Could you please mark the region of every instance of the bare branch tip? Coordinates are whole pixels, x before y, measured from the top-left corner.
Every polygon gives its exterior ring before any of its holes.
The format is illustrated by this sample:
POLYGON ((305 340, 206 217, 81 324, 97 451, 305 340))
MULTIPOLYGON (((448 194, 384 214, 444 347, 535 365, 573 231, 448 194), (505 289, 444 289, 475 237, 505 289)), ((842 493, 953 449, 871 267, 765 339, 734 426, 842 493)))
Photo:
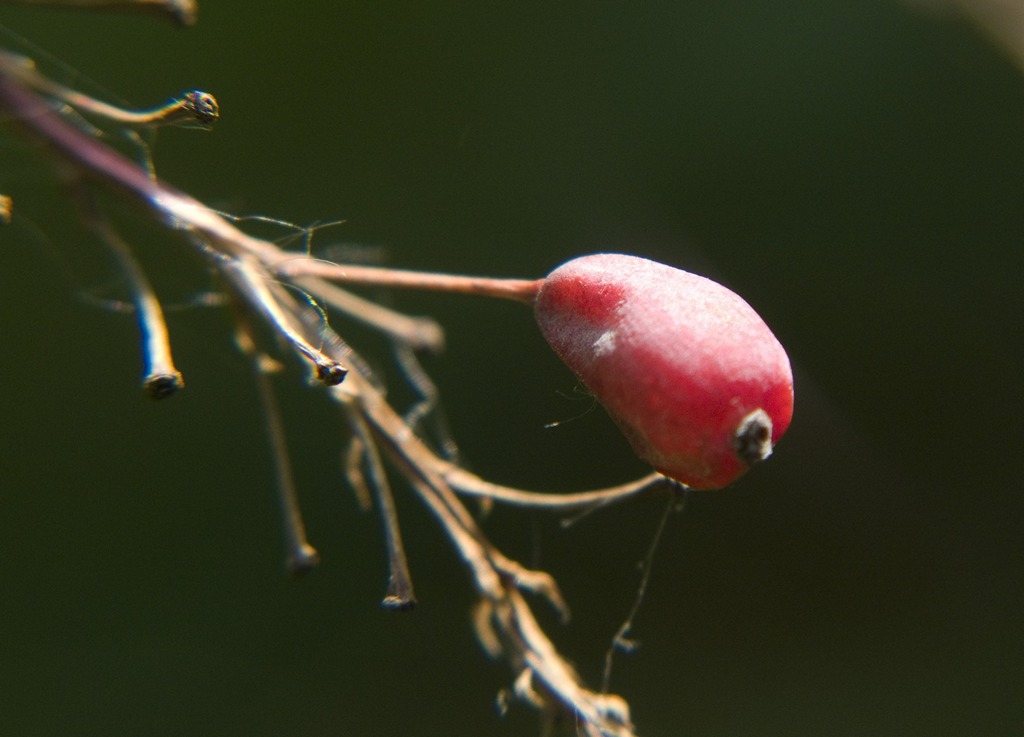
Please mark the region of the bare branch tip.
POLYGON ((219 105, 216 99, 212 94, 198 90, 193 90, 183 95, 182 108, 191 115, 198 124, 204 127, 211 127, 219 118, 219 105))
POLYGON ((168 5, 168 11, 171 16, 177 23, 183 27, 193 26, 197 20, 198 7, 195 0, 169 0, 168 5))
POLYGON ((156 373, 148 375, 144 380, 143 385, 144 390, 151 399, 158 400, 165 399, 171 396, 180 390, 184 388, 184 382, 182 376, 178 371, 173 373, 156 373))
POLYGON ((287 564, 289 573, 292 578, 297 580, 304 577, 318 566, 320 561, 319 555, 315 548, 308 544, 302 544, 290 554, 287 564))
POLYGON ((410 611, 415 608, 417 602, 415 598, 394 594, 388 594, 381 602, 381 607, 390 611, 410 611))
POLYGON ((336 386, 343 382, 348 373, 348 369, 337 363, 316 363, 316 375, 318 380, 328 386, 336 386))

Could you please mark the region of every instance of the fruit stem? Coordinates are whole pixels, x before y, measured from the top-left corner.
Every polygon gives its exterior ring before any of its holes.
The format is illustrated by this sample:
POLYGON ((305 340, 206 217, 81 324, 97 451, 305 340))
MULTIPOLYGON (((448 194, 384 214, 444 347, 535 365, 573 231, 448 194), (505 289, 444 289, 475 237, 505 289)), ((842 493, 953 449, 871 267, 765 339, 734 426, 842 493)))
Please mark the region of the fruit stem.
POLYGON ((467 276, 440 273, 412 271, 369 266, 341 265, 301 256, 278 261, 275 270, 278 277, 315 276, 340 283, 429 290, 506 299, 527 304, 532 304, 543 281, 467 276))

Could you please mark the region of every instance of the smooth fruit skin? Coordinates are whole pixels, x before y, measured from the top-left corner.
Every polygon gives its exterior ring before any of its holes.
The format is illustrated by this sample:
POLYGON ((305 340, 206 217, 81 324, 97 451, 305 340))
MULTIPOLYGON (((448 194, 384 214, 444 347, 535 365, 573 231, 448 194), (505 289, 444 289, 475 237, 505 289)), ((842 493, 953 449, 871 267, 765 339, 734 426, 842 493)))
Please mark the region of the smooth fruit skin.
POLYGON ((535 299, 535 314, 542 333, 559 357, 568 365, 611 414, 639 455, 663 474, 696 489, 722 488, 739 478, 752 462, 767 456, 789 426, 793 409, 793 383, 790 362, 784 349, 757 313, 741 297, 709 279, 642 258, 615 254, 598 254, 575 259, 554 270, 544 281, 535 299), (753 416, 765 442, 754 455, 741 443, 753 416))

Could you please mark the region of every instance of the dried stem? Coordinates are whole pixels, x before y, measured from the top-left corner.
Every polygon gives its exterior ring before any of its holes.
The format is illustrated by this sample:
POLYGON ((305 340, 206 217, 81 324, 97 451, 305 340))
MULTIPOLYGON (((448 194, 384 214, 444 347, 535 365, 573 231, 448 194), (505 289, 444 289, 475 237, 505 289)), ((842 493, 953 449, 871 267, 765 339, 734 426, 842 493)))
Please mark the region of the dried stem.
POLYGON ((284 340, 288 342, 299 355, 309 360, 314 365, 316 378, 329 386, 340 384, 349 370, 326 355, 318 347, 314 347, 296 324, 294 315, 299 309, 293 298, 271 280, 262 265, 253 257, 243 256, 235 259, 217 259, 216 265, 220 271, 256 310, 260 312, 284 340))
POLYGON ((77 9, 143 12, 158 14, 182 26, 189 26, 195 23, 197 11, 196 0, 0 0, 9 4, 35 5, 77 9))
POLYGON ((276 273, 282 277, 293 277, 303 275, 312 275, 338 282, 379 286, 439 291, 504 299, 531 304, 543 280, 504 279, 401 270, 386 268, 336 264, 303 256, 296 256, 277 264, 276 273))
POLYGON ((482 597, 483 616, 478 616, 478 625, 485 623, 494 630, 481 637, 485 644, 501 643, 502 650, 521 674, 519 695, 549 708, 554 703, 579 722, 584 734, 598 736, 631 737, 633 733, 627 704, 618 696, 595 692, 584 687, 573 669, 561 656, 540 627, 520 591, 531 590, 544 596, 561 609, 565 606, 553 582, 547 574, 522 568, 493 548, 474 521, 455 499, 453 493, 437 470, 444 462, 432 455, 415 436, 392 430, 401 420, 386 404, 361 393, 361 409, 378 434, 377 440, 382 443, 441 523, 473 574, 473 579, 482 597))
POLYGON ((164 126, 173 126, 210 128, 219 116, 219 106, 213 95, 199 90, 189 91, 163 105, 147 110, 130 110, 97 99, 54 81, 38 72, 32 60, 6 52, 0 51, 0 62, 6 71, 28 87, 64 103, 81 113, 103 121, 133 128, 148 128, 164 126))
POLYGON ((386 608, 397 610, 411 609, 416 602, 410 571, 401 536, 397 513, 390 484, 376 445, 372 440, 371 432, 364 419, 358 411, 346 412, 353 431, 354 438, 358 438, 358 447, 369 472, 370 486, 377 500, 388 555, 389 575, 387 592, 381 604, 386 608))
POLYGON ((300 507, 280 410, 269 375, 281 370, 281 366, 257 347, 253 329, 247 314, 236 301, 233 305, 236 318, 236 341, 244 354, 249 358, 254 374, 261 406, 263 410, 268 443, 270 447, 277 482, 276 486, 279 506, 283 522, 287 551, 286 565, 290 573, 297 578, 314 569, 319 561, 318 553, 308 542, 300 507))
POLYGON ((415 348, 438 352, 444 347, 444 338, 443 329, 433 319, 425 317, 410 317, 358 296, 324 280, 311 277, 295 277, 291 282, 313 294, 333 308, 365 324, 386 334, 396 340, 410 345, 415 348))
POLYGON ((353 433, 343 455, 343 468, 345 477, 355 496, 358 504, 363 511, 368 511, 372 505, 370 485, 363 471, 364 458, 366 453, 367 443, 365 439, 353 433))
POLYGON ((402 316, 349 294, 328 281, 433 289, 531 302, 539 286, 538 281, 465 277, 331 265, 284 251, 274 244, 251 236, 199 201, 167 185, 119 153, 65 121, 25 81, 20 73, 0 56, 0 109, 60 160, 64 173, 71 173, 77 186, 98 182, 153 214, 158 221, 180 233, 225 281, 241 317, 240 344, 254 362, 267 416, 268 432, 276 463, 283 515, 293 560, 310 564, 316 554, 305 542, 279 416, 265 371, 263 352, 256 349, 253 334, 257 320, 288 349, 314 365, 318 378, 346 416, 353 438, 347 457, 348 474, 357 490, 374 492, 381 513, 391 572, 385 604, 401 608, 415 601, 384 459, 388 460, 437 519, 465 563, 480 598, 476 619, 482 644, 492 653, 503 656, 517 673, 516 694, 547 712, 573 721, 587 737, 634 737, 627 704, 620 697, 589 690, 539 625, 523 593, 530 592, 546 600, 567 620, 569 610, 552 576, 542 571, 528 569, 506 556, 491 543, 458 494, 524 507, 563 511, 586 511, 604 507, 662 485, 664 478, 654 473, 631 484, 578 494, 558 495, 533 493, 487 482, 435 454, 401 415, 384 398, 383 389, 370 374, 364 361, 335 334, 321 313, 295 297, 295 292, 317 295, 329 308, 343 310, 377 327, 407 347, 440 347, 441 331, 432 320, 402 316))
POLYGON ((77 187, 76 192, 84 222, 104 241, 114 256, 132 291, 139 327, 143 337, 145 364, 143 387, 152 399, 165 399, 185 387, 182 376, 175 366, 172 358, 167 327, 160 304, 146 274, 129 247, 99 208, 91 194, 83 189, 77 187))
POLYGON ((546 493, 526 491, 489 482, 453 464, 443 471, 445 479, 455 491, 468 496, 480 497, 518 507, 540 509, 558 512, 575 511, 588 511, 618 503, 660 487, 678 488, 678 484, 658 473, 651 473, 635 481, 620 485, 591 491, 570 493, 546 493))

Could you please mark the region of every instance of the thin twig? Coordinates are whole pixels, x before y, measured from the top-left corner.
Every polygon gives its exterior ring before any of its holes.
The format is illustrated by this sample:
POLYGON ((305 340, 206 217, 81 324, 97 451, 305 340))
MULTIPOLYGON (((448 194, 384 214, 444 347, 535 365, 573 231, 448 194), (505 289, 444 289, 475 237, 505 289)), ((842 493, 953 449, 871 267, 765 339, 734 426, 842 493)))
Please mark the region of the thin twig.
POLYGON ((0 0, 9 4, 13 3, 25 5, 41 5, 88 10, 132 11, 147 12, 158 14, 182 26, 189 26, 195 24, 197 9, 196 0, 0 0))
POLYGON ((131 290, 139 327, 142 335, 145 361, 143 388, 152 399, 163 399, 171 396, 184 387, 183 379, 173 362, 167 328, 162 309, 150 282, 129 246, 118 233, 100 209, 94 198, 82 188, 76 188, 76 199, 85 222, 89 228, 101 238, 115 258, 131 290))
POLYGON ((237 291, 242 294, 253 307, 262 314, 281 336, 287 340, 297 353, 309 360, 314 366, 317 379, 329 386, 336 385, 344 379, 348 369, 326 355, 318 348, 313 346, 302 333, 293 316, 297 310, 294 300, 279 289, 272 291, 272 280, 255 258, 242 256, 234 259, 221 259, 217 263, 220 272, 230 280, 237 291))
POLYGON ((444 344, 444 333, 440 325, 431 318, 408 316, 363 298, 322 279, 307 276, 291 278, 292 283, 315 295, 330 306, 363 323, 415 348, 429 350, 436 353, 442 351, 444 344))
POLYGON ((587 735, 633 736, 626 703, 620 697, 593 692, 582 686, 576 673, 560 655, 540 627, 519 591, 523 589, 542 594, 558 607, 565 605, 548 574, 528 570, 504 556, 491 545, 441 476, 433 468, 437 461, 419 440, 409 433, 388 431, 394 423, 402 422, 385 403, 371 402, 360 405, 377 437, 441 523, 472 573, 472 577, 491 615, 491 622, 498 630, 491 642, 500 641, 508 648, 511 661, 528 670, 542 686, 543 695, 537 694, 538 699, 559 704, 561 709, 579 718, 587 735))
POLYGON ((286 541, 287 555, 286 564, 292 576, 299 577, 311 571, 320 562, 316 549, 309 544, 301 511, 280 410, 269 375, 281 369, 280 365, 263 352, 258 349, 252 327, 245 312, 236 308, 236 341, 251 363, 264 416, 266 432, 275 470, 277 495, 286 541))
POLYGON ((529 304, 533 302, 543 280, 530 280, 477 277, 427 272, 419 272, 386 268, 337 264, 296 254, 292 257, 276 263, 276 273, 282 277, 312 275, 343 283, 438 291, 505 299, 529 304))
POLYGON ((616 486, 590 491, 560 494, 528 491, 489 482, 460 467, 450 464, 444 472, 445 478, 457 492, 465 495, 485 498, 514 506, 561 512, 584 509, 594 509, 617 503, 636 496, 653 488, 665 485, 677 485, 658 473, 651 473, 635 481, 616 486))
POLYGON ((219 107, 214 95, 198 90, 189 91, 163 105, 150 109, 132 110, 108 103, 56 82, 38 71, 31 59, 0 50, 0 61, 6 72, 36 91, 67 104, 81 114, 119 125, 135 128, 150 128, 164 126, 173 126, 210 128, 219 116, 219 107))
MULTIPOLYGON (((402 539, 397 512, 390 484, 376 445, 372 440, 369 429, 360 413, 354 408, 347 413, 355 437, 359 438, 363 453, 363 459, 369 471, 370 486, 377 500, 388 555, 389 573, 387 592, 381 605, 388 609, 405 610, 412 608, 416 602, 409 566, 402 539)), ((358 398, 352 400, 357 403, 358 398)))
POLYGON ((394 341, 392 348, 392 352, 406 382, 420 397, 403 415, 403 419, 414 432, 418 433, 421 426, 427 424, 434 443, 443 458, 454 463, 458 463, 459 453, 458 445, 452 436, 440 404, 440 393, 436 385, 421 364, 414 348, 407 343, 394 341))
POLYGON ((368 511, 372 505, 372 501, 370 487, 362 468, 366 451, 367 442, 356 434, 352 434, 344 451, 343 466, 344 475, 356 498, 357 503, 362 511, 368 511))
MULTIPOLYGON (((349 457, 360 453, 382 509, 392 562, 404 562, 394 509, 378 454, 392 462, 438 521, 464 561, 482 602, 477 622, 488 621, 494 636, 483 641, 492 648, 496 645, 518 674, 516 693, 572 720, 586 737, 634 737, 628 707, 621 698, 588 689, 541 628, 523 594, 529 591, 545 599, 566 618, 569 611, 553 578, 546 572, 528 569, 503 554, 490 541, 454 489, 471 495, 500 497, 508 503, 558 509, 552 495, 536 495, 486 483, 437 456, 387 402, 362 362, 324 323, 320 314, 299 303, 285 286, 316 294, 330 303, 321 291, 332 286, 316 275, 290 276, 280 266, 296 258, 272 243, 248 235, 197 200, 163 183, 117 152, 70 125, 0 64, 0 107, 78 175, 100 183, 144 206, 166 225, 185 234, 206 261, 224 277, 245 312, 258 317, 293 350, 311 362, 349 418, 357 444, 349 457), (343 362, 352 370, 342 385, 343 362)), ((453 287, 453 291, 531 301, 537 282, 499 279, 481 287, 481 280, 469 278, 453 287)), ((637 493, 659 481, 653 476, 630 485, 557 500, 563 510, 567 499, 578 508, 593 508, 637 493)), ((391 567, 399 599, 411 598, 411 583, 405 595, 401 565, 391 567)), ((452 284, 452 277, 442 276, 433 285, 452 284)))

